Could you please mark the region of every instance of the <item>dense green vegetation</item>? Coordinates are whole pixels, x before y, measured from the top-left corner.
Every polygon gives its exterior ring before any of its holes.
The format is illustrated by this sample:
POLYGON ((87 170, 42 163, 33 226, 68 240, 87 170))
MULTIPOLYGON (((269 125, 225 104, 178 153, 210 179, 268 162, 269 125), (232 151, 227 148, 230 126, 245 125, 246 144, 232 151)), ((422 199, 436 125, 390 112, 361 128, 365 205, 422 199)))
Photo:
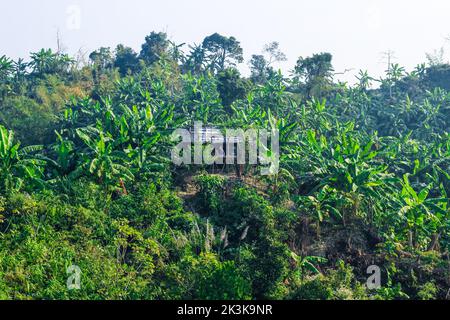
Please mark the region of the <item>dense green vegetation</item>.
POLYGON ((384 79, 374 79, 362 70, 354 87, 335 80, 331 54, 325 53, 299 58, 289 77, 275 70, 272 63, 286 59, 274 42, 250 60, 251 77, 243 78, 235 66, 243 62, 243 51, 237 39, 216 34, 206 37, 202 44, 186 48, 172 43, 164 33, 152 33, 146 38, 140 54, 123 45, 99 49, 89 55, 89 64, 81 65, 67 54, 45 50, 31 54, 29 61, 0 57, 0 299, 446 299, 450 285, 450 134, 450 64, 422 64, 409 74, 399 65, 390 66, 384 79), (243 177, 236 176, 234 167, 175 166, 170 162, 171 134, 175 128, 190 128, 196 119, 221 128, 270 128, 280 130, 280 172, 273 176, 260 176, 256 166, 246 166, 243 177), (382 287, 377 289, 366 289, 367 269, 371 264, 381 267, 382 287), (67 290, 67 268, 74 264, 81 269, 81 289, 67 290))

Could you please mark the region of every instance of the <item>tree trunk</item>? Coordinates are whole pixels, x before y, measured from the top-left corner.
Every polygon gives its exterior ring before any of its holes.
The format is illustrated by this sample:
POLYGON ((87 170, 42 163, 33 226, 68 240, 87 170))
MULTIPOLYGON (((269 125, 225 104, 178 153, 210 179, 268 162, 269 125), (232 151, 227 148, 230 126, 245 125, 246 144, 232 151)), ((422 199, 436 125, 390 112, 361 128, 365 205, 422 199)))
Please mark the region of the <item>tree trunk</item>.
POLYGON ((432 235, 432 238, 430 243, 427 249, 427 251, 432 251, 436 250, 437 247, 439 242, 440 234, 441 233, 436 233, 432 235))

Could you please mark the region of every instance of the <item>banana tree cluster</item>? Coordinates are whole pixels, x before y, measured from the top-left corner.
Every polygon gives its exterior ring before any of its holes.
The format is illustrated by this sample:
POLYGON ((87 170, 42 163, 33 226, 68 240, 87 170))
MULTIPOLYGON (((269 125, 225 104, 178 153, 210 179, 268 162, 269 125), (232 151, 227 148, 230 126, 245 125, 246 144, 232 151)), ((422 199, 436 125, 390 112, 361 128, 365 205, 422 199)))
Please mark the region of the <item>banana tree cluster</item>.
POLYGON ((3 191, 16 191, 25 188, 31 188, 43 182, 43 171, 45 164, 45 160, 34 155, 42 149, 42 146, 29 146, 21 148, 19 143, 15 141, 13 132, 0 125, 0 179, 1 183, 0 188, 3 191))

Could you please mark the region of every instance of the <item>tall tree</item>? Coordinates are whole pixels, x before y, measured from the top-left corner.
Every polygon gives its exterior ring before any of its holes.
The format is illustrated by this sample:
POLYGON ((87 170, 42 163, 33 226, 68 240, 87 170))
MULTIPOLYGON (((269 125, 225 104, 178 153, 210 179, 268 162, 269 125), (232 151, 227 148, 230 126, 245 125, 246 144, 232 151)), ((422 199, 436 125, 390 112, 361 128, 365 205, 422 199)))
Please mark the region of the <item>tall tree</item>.
POLYGON ((248 81, 241 78, 238 70, 234 68, 228 68, 218 73, 217 78, 217 82, 218 80, 217 88, 219 92, 223 105, 228 112, 230 112, 230 107, 233 102, 238 99, 243 99, 246 95, 249 88, 248 81))
POLYGON ((305 93, 308 97, 318 96, 326 87, 332 83, 333 74, 332 57, 331 53, 321 53, 319 54, 315 54, 311 57, 306 58, 300 57, 297 62, 294 71, 295 80, 304 85, 305 93))
POLYGON ((268 55, 268 62, 271 66, 274 62, 278 62, 287 61, 287 57, 286 56, 279 48, 279 43, 275 41, 265 44, 264 48, 263 53, 267 55, 268 55))
POLYGON ((217 33, 214 33, 204 39, 202 46, 205 51, 206 58, 207 58, 210 70, 214 72, 223 71, 227 67, 232 66, 236 66, 237 63, 242 63, 244 59, 243 58, 243 50, 240 45, 239 41, 238 41, 233 37, 226 37, 221 35, 217 33))
POLYGON ((93 64, 92 69, 93 74, 94 82, 97 86, 99 84, 101 75, 105 74, 105 72, 113 67, 113 56, 109 47, 102 47, 97 50, 93 52, 89 55, 89 58, 93 64))
POLYGON ((265 55, 252 55, 252 56, 251 60, 249 64, 251 72, 251 77, 250 75, 251 80, 255 83, 260 84, 264 83, 267 79, 268 78, 268 74, 270 71, 270 67, 268 62, 264 56, 265 55))
POLYGON ((121 75, 125 75, 129 72, 135 72, 139 65, 139 61, 136 52, 132 48, 119 44, 116 48, 115 52, 114 67, 118 68, 121 75))
POLYGON ((93 62, 94 66, 100 70, 105 70, 111 68, 113 64, 113 56, 109 47, 102 47, 97 50, 93 52, 89 55, 89 59, 93 62))
POLYGON ((155 33, 157 32, 151 32, 151 34, 145 38, 145 42, 142 46, 140 54, 140 58, 145 61, 148 66, 158 61, 163 57, 167 56, 170 43, 168 39, 167 34, 163 32, 155 33))
POLYGON ((275 74, 274 68, 272 66, 273 63, 287 60, 286 56, 279 48, 279 42, 272 42, 264 46, 263 54, 257 55, 252 55, 252 58, 249 64, 251 71, 251 78, 253 82, 260 84, 264 83, 270 77, 275 74))

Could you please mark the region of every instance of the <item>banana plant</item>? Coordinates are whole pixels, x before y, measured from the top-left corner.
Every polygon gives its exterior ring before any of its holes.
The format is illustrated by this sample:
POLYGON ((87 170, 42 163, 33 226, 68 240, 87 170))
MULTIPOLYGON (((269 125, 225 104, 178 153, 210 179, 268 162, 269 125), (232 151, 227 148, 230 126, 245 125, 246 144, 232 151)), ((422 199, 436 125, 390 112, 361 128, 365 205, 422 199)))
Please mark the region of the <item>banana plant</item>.
POLYGON ((430 192, 432 188, 431 184, 416 192, 409 182, 409 174, 404 174, 402 183, 401 202, 402 206, 398 213, 401 218, 403 218, 409 231, 408 232, 409 237, 408 242, 410 249, 419 249, 423 241, 430 237, 443 223, 446 218, 448 219, 449 214, 448 207, 448 198, 445 196, 437 198, 430 197, 430 192))
POLYGON ((70 101, 68 102, 63 114, 60 118, 61 122, 61 128, 60 133, 68 137, 70 140, 75 141, 77 137, 76 130, 80 128, 85 128, 91 125, 95 124, 96 120, 103 118, 103 111, 100 102, 94 101, 90 98, 76 98, 72 97, 70 101))
POLYGON ((51 147, 52 150, 56 157, 56 160, 51 159, 48 161, 49 167, 53 167, 55 171, 55 176, 59 177, 66 176, 72 172, 76 165, 76 151, 74 143, 70 140, 64 137, 59 133, 55 131, 55 133, 57 140, 51 147))
POLYGON ((342 128, 338 129, 339 133, 328 138, 323 135, 318 136, 314 130, 308 130, 304 141, 297 147, 291 149, 291 153, 284 156, 282 165, 296 176, 303 195, 316 197, 315 202, 323 203, 325 199, 320 199, 320 195, 331 194, 326 190, 332 190, 336 203, 324 202, 329 206, 334 207, 333 214, 338 217, 337 211, 339 211, 343 223, 346 224, 346 212, 352 216, 364 216, 370 210, 369 222, 383 213, 383 207, 390 203, 389 196, 394 190, 394 184, 397 180, 388 170, 388 166, 377 158, 378 153, 375 146, 376 136, 360 137, 354 132, 353 124, 349 123, 342 128), (371 210, 364 209, 371 206, 371 210), (379 199, 384 199, 380 203, 379 199))
POLYGON ((98 182, 104 186, 107 191, 111 187, 118 186, 123 181, 131 181, 135 178, 129 168, 128 157, 124 152, 116 149, 117 145, 121 143, 116 141, 111 137, 98 130, 91 128, 86 129, 77 129, 77 133, 80 139, 84 142, 85 146, 84 150, 82 152, 82 163, 78 170, 73 173, 78 174, 82 173, 94 176, 98 182))
POLYGON ((307 272, 311 273, 315 275, 321 273, 318 268, 318 265, 328 262, 329 261, 325 258, 317 256, 308 256, 302 257, 296 254, 295 252, 291 251, 291 256, 294 261, 295 261, 297 269, 300 274, 302 280, 303 280, 307 272))
POLYGON ((31 59, 30 66, 33 70, 33 74, 36 76, 41 77, 46 74, 62 74, 68 72, 69 68, 75 61, 70 57, 66 54, 55 53, 50 49, 42 49, 37 52, 31 53, 30 57, 31 59))
POLYGON ((372 81, 376 80, 369 75, 367 70, 360 70, 358 76, 356 77, 359 83, 358 84, 359 88, 364 91, 370 88, 372 81))
POLYGON ((337 221, 342 221, 342 213, 336 208, 342 207, 345 203, 345 198, 335 190, 326 184, 320 191, 313 195, 307 196, 301 196, 297 197, 296 202, 297 207, 300 212, 306 212, 315 220, 316 228, 316 234, 319 239, 320 237, 320 226, 322 222, 326 219, 333 217, 337 221))
POLYGON ((3 56, 0 57, 0 81, 3 80, 7 79, 10 76, 14 70, 14 62, 10 59, 3 55, 3 56))
POLYGON ((42 146, 29 146, 21 148, 19 143, 15 141, 13 132, 0 125, 0 180, 2 183, 1 187, 2 191, 20 190, 23 187, 27 187, 24 183, 37 184, 42 184, 43 173, 46 162, 33 154, 43 149, 42 146))
POLYGON ((184 90, 182 98, 180 101, 182 111, 184 116, 187 117, 188 122, 201 121, 205 124, 214 123, 221 123, 224 119, 225 114, 217 88, 216 80, 209 74, 207 73, 196 78, 190 74, 183 75, 184 90))
POLYGON ((0 59, 0 97, 2 100, 5 96, 5 95, 10 93, 12 89, 11 86, 10 81, 11 75, 14 69, 13 61, 5 56, 1 56, 0 59))

